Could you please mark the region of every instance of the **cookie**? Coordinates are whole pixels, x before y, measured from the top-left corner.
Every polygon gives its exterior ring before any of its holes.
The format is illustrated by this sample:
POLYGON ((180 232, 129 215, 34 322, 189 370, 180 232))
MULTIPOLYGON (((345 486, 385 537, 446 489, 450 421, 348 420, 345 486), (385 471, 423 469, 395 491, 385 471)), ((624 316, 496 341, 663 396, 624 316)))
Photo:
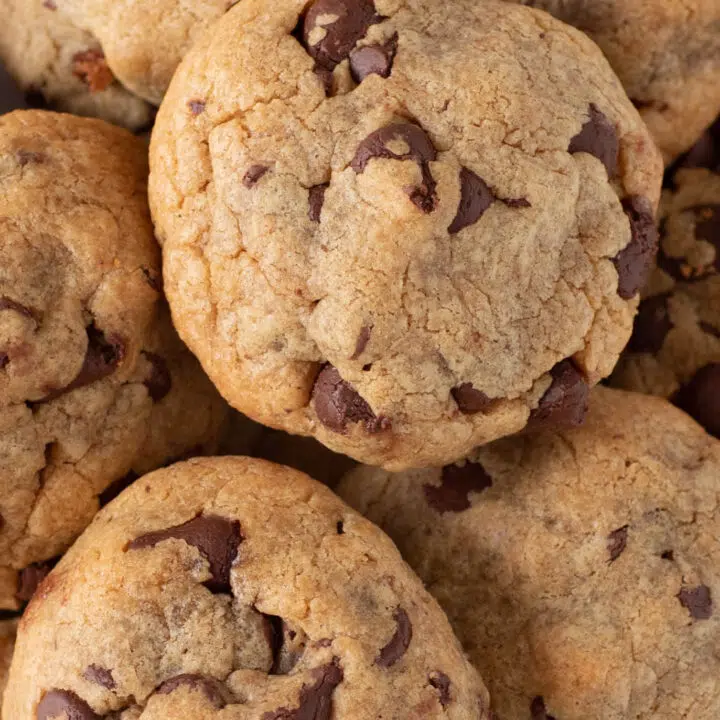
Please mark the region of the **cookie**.
POLYGON ((146 202, 147 163, 143 143, 125 131, 99 121, 39 111, 19 111, 0 117, 0 236, 0 450, 0 608, 15 608, 28 600, 51 559, 60 554, 88 524, 100 505, 138 476, 180 456, 214 451, 227 407, 173 329, 161 293, 160 261, 146 202))
POLYGON ((630 333, 637 293, 654 250, 653 212, 659 192, 661 163, 648 133, 600 52, 587 38, 543 13, 507 3, 454 0, 443 6, 429 0, 292 1, 244 0, 225 15, 181 63, 158 117, 151 145, 151 207, 163 247, 166 288, 178 330, 229 403, 259 422, 300 435, 311 435, 336 452, 389 468, 438 464, 460 457, 477 445, 533 425, 580 421, 588 388, 610 372, 630 333))
POLYGON ((524 4, 545 10, 585 32, 600 46, 643 118, 668 164, 691 146, 720 111, 720 4, 715 0, 581 0, 517 0, 524 4))
POLYGON ((510 720, 672 720, 713 720, 720 716, 719 660, 720 618, 716 605, 720 592, 720 517, 717 506, 720 445, 689 418, 663 399, 598 387, 584 428, 503 440, 472 453, 463 463, 395 475, 367 467, 352 472, 339 486, 340 495, 387 531, 446 611, 457 634, 488 685, 497 717, 510 720))
POLYGON ((80 115, 97 117, 132 130, 139 130, 151 124, 154 116, 154 108, 119 83, 108 66, 100 45, 93 35, 73 24, 71 20, 58 10, 56 0, 3 0, 0 4, 0 57, 23 90, 32 105, 80 115))
POLYGON ((7 681, 14 648, 17 623, 16 619, 0 619, 0 705, 1 705, 7 681))
POLYGON ((126 0, 120 4, 111 0, 52 0, 58 9, 66 13, 76 25, 91 33, 99 42, 109 67, 122 84, 137 95, 156 105, 160 103, 180 60, 197 38, 238 0, 192 0, 191 4, 183 0, 126 0))
POLYGON ((720 437, 720 271, 720 157, 700 147, 688 155, 688 164, 700 163, 703 151, 708 165, 714 168, 690 167, 679 169, 673 177, 673 187, 665 192, 662 207, 661 240, 657 264, 640 305, 631 341, 612 378, 612 384, 622 388, 664 396, 690 414, 716 437, 720 437))
POLYGON ((391 718, 397 720, 444 718, 488 719, 488 696, 474 668, 470 665, 441 610, 381 531, 349 508, 322 485, 289 468, 250 458, 198 458, 146 476, 105 508, 42 585, 22 619, 4 707, 5 716, 18 720, 52 719, 63 713, 73 718, 214 718, 258 720, 391 718))

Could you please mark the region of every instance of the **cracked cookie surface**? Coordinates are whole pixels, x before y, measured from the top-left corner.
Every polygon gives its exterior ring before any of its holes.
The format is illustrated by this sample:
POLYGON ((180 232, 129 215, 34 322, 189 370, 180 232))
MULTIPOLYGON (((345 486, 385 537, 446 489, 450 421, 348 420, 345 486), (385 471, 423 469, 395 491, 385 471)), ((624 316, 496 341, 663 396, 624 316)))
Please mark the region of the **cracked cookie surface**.
POLYGON ((596 46, 574 29, 538 11, 505 3, 456 0, 441 7, 430 0, 292 1, 245 0, 228 12, 182 62, 159 114, 151 147, 151 207, 163 247, 165 283, 177 328, 226 399, 255 420, 296 434, 312 435, 332 449, 369 463, 397 469, 453 461, 480 444, 533 425, 581 421, 588 388, 610 372, 630 333, 638 289, 654 251, 653 214, 659 192, 661 161, 646 129, 596 46))
POLYGON ((720 4, 715 0, 519 0, 523 4, 542 9, 585 32, 600 46, 644 120, 668 163, 690 147, 720 111, 720 4))
POLYGON ((661 205, 660 252, 648 285, 644 291, 630 342, 611 379, 612 384, 622 388, 664 396, 691 415, 717 438, 720 434, 720 120, 690 153, 672 177, 673 186, 665 191, 661 205))
POLYGON ((0 444, 0 608, 13 608, 28 600, 47 567, 45 563, 61 553, 88 524, 99 507, 124 483, 179 456, 213 450, 227 407, 173 329, 160 290, 160 257, 153 235, 146 198, 147 161, 143 143, 125 131, 99 121, 39 111, 17 111, 0 118, 0 444))
POLYGON ((48 720, 64 713, 87 719, 162 720, 170 717, 235 720, 356 720, 360 718, 488 720, 488 700, 484 685, 464 655, 443 613, 385 535, 320 484, 289 468, 250 458, 199 458, 147 475, 105 508, 37 591, 22 620, 4 707, 5 716, 20 720, 48 720))
POLYGON ((33 105, 84 116, 97 117, 132 130, 138 130, 149 126, 154 116, 154 108, 119 83, 108 66, 99 43, 93 35, 77 26, 61 11, 54 0, 3 0, 0 4, 0 56, 33 105))
POLYGON ((110 0, 53 0, 58 9, 66 13, 78 26, 97 37, 111 70, 128 89, 155 105, 159 105, 175 70, 183 56, 201 34, 218 18, 239 0, 124 0, 121 4, 110 0))
POLYGON ((457 634, 488 685, 498 717, 513 720, 679 720, 712 720, 720 715, 718 642, 720 638, 720 560, 718 496, 720 445, 688 417, 661 398, 598 387, 585 427, 563 432, 501 440, 470 455, 468 461, 438 469, 418 470, 395 475, 369 467, 353 471, 340 484, 337 492, 386 531, 446 611, 457 634))

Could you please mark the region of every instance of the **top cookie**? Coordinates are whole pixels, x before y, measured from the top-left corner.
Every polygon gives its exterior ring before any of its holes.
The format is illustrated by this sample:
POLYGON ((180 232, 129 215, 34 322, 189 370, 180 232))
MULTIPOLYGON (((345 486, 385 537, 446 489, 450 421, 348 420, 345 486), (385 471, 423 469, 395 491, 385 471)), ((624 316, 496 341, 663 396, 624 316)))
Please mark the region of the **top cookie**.
POLYGON ((493 707, 501 720, 716 720, 720 715, 720 510, 718 506, 720 444, 664 399, 598 387, 584 428, 508 439, 477 450, 463 463, 393 475, 375 468, 359 468, 339 484, 338 493, 387 531, 446 611, 460 639, 490 688, 493 707))
POLYGON ((122 84, 137 95, 156 105, 160 103, 180 60, 200 34, 239 0, 152 0, 124 0, 121 4, 110 0, 52 0, 59 10, 67 14, 78 27, 91 33, 99 42, 109 67, 122 84))
POLYGON ((173 330, 160 291, 160 260, 146 202, 147 159, 144 143, 127 132, 100 121, 38 111, 19 111, 0 117, 0 349, 0 609, 14 608, 28 599, 41 568, 36 566, 59 555, 85 528, 116 482, 126 482, 179 456, 214 450, 227 407, 173 330))
POLYGON ((321 485, 295 470, 248 458, 194 459, 144 477, 106 508, 45 581, 23 616, 3 709, 5 717, 15 720, 94 720, 98 718, 232 720, 434 720, 488 720, 488 694, 451 631, 447 619, 386 536, 321 485))
POLYGON ((523 4, 543 9, 584 31, 601 47, 639 111, 668 163, 690 147, 720 111, 720 3, 714 0, 517 0, 523 4))
POLYGON ((300 434, 312 434, 331 448, 370 463, 394 468, 440 463, 468 452, 472 447, 525 427, 532 410, 535 423, 581 419, 587 388, 609 373, 630 333, 637 292, 654 251, 653 211, 659 194, 661 162, 646 129, 599 50, 584 35, 541 12, 500 2, 368 0, 289 1, 245 0, 224 16, 182 63, 159 114, 151 148, 151 204, 164 249, 164 274, 176 326, 229 402, 256 420, 300 434))

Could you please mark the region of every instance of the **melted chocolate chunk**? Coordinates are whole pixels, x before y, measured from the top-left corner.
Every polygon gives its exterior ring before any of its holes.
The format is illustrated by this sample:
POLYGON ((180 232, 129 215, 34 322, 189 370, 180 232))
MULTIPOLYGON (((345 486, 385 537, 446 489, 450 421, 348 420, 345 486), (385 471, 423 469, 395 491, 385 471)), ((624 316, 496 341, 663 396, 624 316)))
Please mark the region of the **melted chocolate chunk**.
POLYGON ((574 153, 584 152, 592 155, 601 161, 605 167, 610 178, 615 177, 617 170, 619 147, 619 140, 615 126, 608 119, 593 103, 589 105, 589 119, 583 126, 580 131, 570 142, 567 152, 574 153))
POLYGON ((98 49, 90 49, 88 50, 76 53, 73 57, 73 74, 85 83, 91 92, 100 92, 106 89, 114 82, 114 76, 106 61, 104 53, 98 49))
POLYGON ((99 505, 101 508, 105 506, 131 485, 134 481, 138 479, 138 474, 131 470, 125 475, 112 482, 104 491, 99 494, 98 499, 99 505))
POLYGON ((230 572, 242 539, 239 522, 231 521, 216 515, 201 515, 183 524, 164 530, 149 533, 135 539, 128 545, 128 549, 134 550, 154 547, 159 543, 169 539, 179 539, 197 548, 209 563, 212 579, 203 584, 213 593, 227 593, 231 591, 230 572))
POLYGON ((143 354, 150 364, 151 368, 149 376, 143 382, 153 402, 159 402, 169 393, 172 387, 172 380, 170 372, 166 362, 163 358, 154 353, 143 351, 143 354))
POLYGON ((715 437, 720 438, 720 363, 711 363, 699 369, 691 379, 677 391, 671 400, 678 407, 690 415, 711 434, 715 437))
POLYGON ((530 706, 531 720, 555 720, 554 716, 549 715, 547 712, 543 696, 536 696, 532 701, 530 706))
POLYGON ((18 576, 18 584, 15 597, 20 603, 26 603, 30 601, 41 583, 49 574, 57 562, 57 559, 32 564, 21 570, 18 576))
POLYGON ((308 214, 309 218, 312 222, 319 223, 321 218, 322 208, 324 204, 325 193, 329 185, 328 183, 314 186, 309 189, 309 196, 308 200, 309 204, 309 209, 308 214))
POLYGON ((353 50, 350 55, 350 67, 352 76, 356 83, 360 83, 370 75, 375 74, 385 78, 390 76, 394 59, 397 50, 398 36, 396 32, 385 44, 369 45, 353 50))
POLYGON ((329 429, 338 433, 345 433, 349 423, 361 423, 367 432, 376 433, 389 428, 391 424, 387 418, 376 416, 368 404, 350 384, 343 380, 335 367, 328 364, 320 372, 313 386, 312 395, 313 405, 319 420, 329 429))
POLYGON ((709 619, 713 613, 712 601, 710 589, 704 585, 700 585, 695 587, 683 587, 678 594, 678 599, 683 606, 688 610, 692 618, 696 620, 702 620, 709 619))
POLYGON ((217 709, 223 709, 230 701, 229 693, 223 683, 213 677, 197 674, 181 674, 162 683, 157 690, 157 694, 166 695, 171 693, 181 687, 185 687, 194 692, 199 692, 205 695, 209 702, 217 709))
POLYGON ((629 299, 635 296, 646 282, 658 248, 658 234, 651 205, 648 199, 641 196, 631 196, 622 201, 623 208, 629 220, 631 229, 631 240, 627 247, 620 251, 612 260, 618 273, 618 295, 624 299, 629 299))
POLYGON ((335 688, 343 681, 343 672, 339 665, 339 661, 336 657, 332 663, 315 669, 312 672, 314 683, 310 684, 304 684, 300 692, 299 705, 295 708, 281 708, 277 710, 264 713, 261 720, 330 720, 333 713, 333 705, 332 698, 335 688))
POLYGON ((440 486, 425 484, 423 489, 427 503, 439 513, 454 512, 461 512, 471 508, 470 493, 480 493, 492 486, 492 478, 480 463, 467 461, 464 465, 447 465, 442 469, 440 486))
POLYGON ((496 401, 490 398, 484 393, 474 388, 473 383, 463 383, 452 389, 451 393, 461 413, 471 415, 487 411, 494 405, 496 401))
POLYGON ((73 692, 68 690, 53 689, 45 693, 37 707, 36 714, 37 720, 57 720, 62 717, 71 720, 101 720, 101 716, 95 713, 88 704, 73 692))
POLYGON ((409 646, 412 639, 412 624, 404 608, 398 607, 393 614, 393 618, 396 623, 396 629, 391 639, 380 651, 379 655, 376 659, 375 664, 381 667, 388 668, 392 666, 404 656, 409 646))
POLYGON ((305 15, 302 31, 302 39, 307 51, 319 67, 331 71, 345 59, 349 57, 357 42, 365 36, 369 27, 382 19, 377 14, 372 0, 315 0, 310 5, 305 15))
POLYGON ((18 109, 26 109, 28 106, 26 99, 2 63, 0 61, 0 115, 5 114, 18 109))
POLYGON ((454 234, 478 221, 479 219, 495 200, 495 196, 489 186, 476 174, 464 166, 460 171, 461 196, 456 216, 448 228, 449 234, 454 234))
POLYGON ((391 159, 401 161, 413 161, 419 165, 422 175, 422 184, 417 187, 405 188, 411 200, 422 212, 429 213, 434 210, 437 202, 436 183, 430 171, 429 163, 435 160, 437 156, 435 148, 427 134, 418 126, 408 123, 395 123, 379 129, 367 136, 359 145, 351 164, 354 171, 359 174, 364 172, 369 161, 374 158, 391 159), (392 149, 393 144, 400 146, 394 149, 405 151, 400 153, 392 149))
POLYGON ((364 325, 361 329, 356 342, 356 346, 353 354, 350 359, 355 361, 364 352, 370 339, 372 330, 372 325, 364 325))
POLYGON ((633 352, 654 353, 659 352, 669 331, 674 327, 669 315, 668 301, 670 293, 653 296, 641 301, 637 315, 635 319, 633 332, 627 348, 633 352))
POLYGON ((444 672, 437 671, 430 675, 429 680, 430 685, 437 690, 440 703, 443 708, 447 707, 451 700, 450 690, 451 682, 449 678, 444 672))
POLYGON ((123 340, 116 336, 106 337, 102 331, 92 325, 86 328, 88 344, 83 364, 80 371, 74 380, 65 387, 50 391, 39 403, 49 402, 76 389, 89 385, 106 377, 113 373, 125 357, 125 345, 123 340))
POLYGON ((110 690, 116 689, 116 684, 111 671, 96 664, 92 664, 87 667, 83 673, 83 677, 90 682, 100 685, 110 690))
POLYGON ((581 425, 584 421, 588 408, 589 387, 583 375, 575 366, 571 360, 563 360, 551 369, 552 383, 541 399, 537 408, 531 411, 527 428, 531 430, 550 428, 558 428, 575 427, 581 425))
POLYGON ((242 181, 243 185, 247 188, 250 189, 255 186, 260 179, 269 171, 269 167, 257 164, 250 167, 245 174, 242 181))
POLYGON ((622 553, 625 550, 627 542, 628 526, 626 525, 615 530, 609 534, 607 546, 611 562, 615 561, 622 553))

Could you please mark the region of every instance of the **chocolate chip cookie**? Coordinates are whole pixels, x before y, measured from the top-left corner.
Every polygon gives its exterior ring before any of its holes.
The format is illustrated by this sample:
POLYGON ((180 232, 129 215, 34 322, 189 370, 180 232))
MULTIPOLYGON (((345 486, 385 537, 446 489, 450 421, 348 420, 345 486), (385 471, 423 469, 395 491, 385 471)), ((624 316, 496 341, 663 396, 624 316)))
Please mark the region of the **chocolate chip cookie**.
POLYGON ((99 121, 39 111, 16 111, 0 119, 0 359, 0 608, 14 608, 27 601, 47 568, 46 562, 61 553, 89 523, 99 506, 136 477, 179 456, 213 451, 227 407, 174 331, 162 300, 159 250, 154 240, 146 199, 147 161, 143 143, 123 130, 99 121))
POLYGON ((459 719, 488 720, 488 699, 484 686, 463 653, 443 613, 385 535, 320 484, 289 468, 250 458, 199 458, 147 475, 105 508, 41 586, 22 619, 4 707, 5 716, 18 720, 115 717, 151 720, 174 718, 217 718, 257 720, 459 719))
POLYGON ((10 666, 13 654, 16 633, 17 623, 15 619, 0 620, 0 707, 7 682, 10 666))
POLYGON ((101 47, 93 35, 77 26, 59 10, 55 0, 3 0, 0 4, 0 57, 25 93, 31 105, 81 115, 98 117, 133 130, 144 128, 150 124, 154 115, 154 108, 119 83, 108 66, 101 47))
POLYGON ((673 188, 666 191, 662 205, 661 241, 657 264, 641 303, 630 343, 611 381, 619 387, 664 396, 689 413, 713 435, 720 437, 720 156, 713 153, 720 145, 712 145, 710 134, 686 159, 683 167, 673 175, 673 188))
POLYGON ((541 12, 503 2, 364 0, 287 1, 244 0, 225 15, 183 61, 159 114, 151 147, 151 206, 164 249, 166 288, 178 330, 229 402, 256 420, 296 434, 313 435, 331 449, 389 469, 444 463, 481 444, 527 427, 581 421, 588 388, 610 372, 630 333, 637 295, 655 250, 654 214, 662 165, 647 131, 600 52, 584 35, 541 12))
POLYGON ((152 0, 125 0, 121 4, 110 0, 52 0, 58 9, 66 13, 76 25, 91 33, 98 39, 108 66, 126 87, 139 96, 156 105, 160 103, 175 70, 182 57, 200 35, 238 0, 152 0))
POLYGON ((517 0, 524 4, 543 9, 587 33, 602 49, 649 128, 667 163, 689 148, 720 111, 720 4, 715 0, 517 0))
POLYGON ((579 429, 506 439, 476 451, 463 463, 395 475, 369 467, 356 470, 340 483, 339 493, 388 532, 446 611, 461 641, 487 682, 498 718, 537 720, 713 720, 720 716, 719 661, 720 613, 716 607, 720 593, 720 517, 717 506, 720 445, 688 417, 661 398, 602 388, 596 389, 586 425, 579 429))

